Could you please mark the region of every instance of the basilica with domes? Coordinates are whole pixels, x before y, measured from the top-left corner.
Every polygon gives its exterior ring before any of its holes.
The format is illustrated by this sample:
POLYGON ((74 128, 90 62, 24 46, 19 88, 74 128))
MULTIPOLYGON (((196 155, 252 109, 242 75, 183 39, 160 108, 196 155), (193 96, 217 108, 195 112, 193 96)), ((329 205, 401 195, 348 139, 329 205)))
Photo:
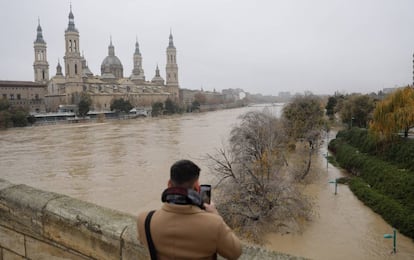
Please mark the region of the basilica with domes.
POLYGON ((33 64, 34 72, 34 81, 47 85, 47 93, 44 98, 47 111, 57 111, 59 105, 69 105, 78 103, 82 94, 86 93, 91 97, 92 103, 91 109, 97 111, 108 111, 112 102, 117 99, 129 100, 133 106, 149 106, 155 102, 163 102, 168 98, 178 102, 179 94, 178 67, 176 61, 177 54, 172 35, 170 32, 166 55, 167 61, 165 70, 166 80, 161 77, 158 65, 155 69, 154 77, 150 80, 146 80, 142 64, 142 57, 137 40, 135 44, 135 49, 133 53, 133 70, 129 76, 125 76, 121 60, 116 56, 115 47, 110 39, 107 56, 102 60, 100 75, 94 75, 88 67, 87 61, 80 51, 80 38, 78 29, 75 27, 74 16, 70 7, 68 26, 65 31, 65 52, 62 66, 58 61, 55 75, 50 78, 46 42, 43 37, 40 20, 37 29, 37 36, 34 42, 35 59, 33 64))

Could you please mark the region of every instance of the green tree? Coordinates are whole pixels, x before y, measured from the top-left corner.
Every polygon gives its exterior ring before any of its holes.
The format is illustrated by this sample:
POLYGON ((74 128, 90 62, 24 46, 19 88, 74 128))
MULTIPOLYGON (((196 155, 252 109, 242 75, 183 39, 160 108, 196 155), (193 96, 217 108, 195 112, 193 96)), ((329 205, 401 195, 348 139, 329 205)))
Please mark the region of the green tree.
POLYGON ((0 99, 0 128, 17 127, 23 127, 28 125, 28 118, 32 119, 33 116, 30 116, 29 112, 25 109, 21 107, 11 107, 9 101, 6 99, 0 99))
POLYGON ((23 127, 28 125, 30 119, 30 123, 34 123, 35 117, 30 115, 28 111, 25 109, 21 107, 11 107, 9 102, 7 99, 3 98, 1 99, 0 100, 0 128, 17 127, 23 127))
POLYGON ((122 98, 120 99, 115 99, 110 106, 111 111, 121 112, 128 113, 133 107, 129 100, 125 100, 122 98))
POLYGON ((154 117, 158 117, 156 116, 162 115, 164 108, 164 104, 161 102, 156 102, 152 104, 152 110, 151 115, 154 117))
POLYGON ((328 100, 327 104, 325 108, 326 109, 326 113, 330 120, 333 120, 334 118, 335 112, 335 108, 337 104, 337 98, 334 96, 332 96, 328 98, 328 100))
POLYGON ((192 102, 191 109, 191 111, 200 110, 200 105, 199 101, 195 100, 192 102))
POLYGON ((339 112, 342 122, 347 124, 351 127, 352 126, 356 126, 362 128, 366 128, 368 125, 372 117, 372 113, 374 109, 375 105, 374 104, 374 100, 371 96, 367 95, 350 95, 352 96, 347 96, 343 102, 341 109, 339 112))
POLYGON ((29 115, 28 112, 21 108, 16 108, 18 109, 13 110, 11 117, 12 122, 14 127, 23 127, 28 125, 28 121, 27 119, 29 115))
POLYGON ((85 117, 90 110, 90 107, 92 103, 92 101, 89 95, 85 93, 82 93, 80 97, 80 100, 78 104, 78 115, 82 117, 85 117))
POLYGON ((178 112, 179 110, 178 105, 173 101, 169 98, 167 98, 165 102, 165 113, 170 115, 178 112))
POLYGON ((0 101, 0 111, 8 110, 10 108, 10 104, 8 100, 4 98, 1 98, 0 101))
POLYGON ((28 120, 28 124, 29 122, 32 126, 36 121, 36 117, 32 115, 29 115, 27 119, 28 120))
POLYGON ((327 126, 323 116, 325 115, 321 105, 321 100, 317 97, 313 95, 307 95, 305 96, 298 96, 293 99, 291 103, 288 104, 283 108, 282 117, 284 121, 286 130, 292 141, 306 141, 308 144, 307 150, 308 156, 308 160, 305 164, 303 169, 299 169, 297 174, 299 179, 303 179, 310 173, 313 152, 316 152, 318 147, 322 129, 327 126))
POLYGON ((404 137, 408 137, 408 133, 410 128, 414 127, 414 88, 410 87, 406 87, 406 88, 398 90, 391 94, 383 101, 377 104, 373 116, 370 129, 372 133, 381 138, 388 140, 390 140, 400 131, 404 132, 404 137))
POLYGON ((321 100, 317 97, 313 95, 309 95, 307 96, 298 96, 293 99, 291 103, 287 104, 283 109, 282 116, 285 121, 286 126, 292 139, 296 140, 302 138, 307 138, 309 133, 313 132, 314 130, 318 131, 325 125, 325 121, 323 117, 324 112, 321 106, 321 100))
POLYGON ((11 118, 11 113, 7 110, 0 110, 0 128, 5 128, 12 127, 13 125, 11 118))

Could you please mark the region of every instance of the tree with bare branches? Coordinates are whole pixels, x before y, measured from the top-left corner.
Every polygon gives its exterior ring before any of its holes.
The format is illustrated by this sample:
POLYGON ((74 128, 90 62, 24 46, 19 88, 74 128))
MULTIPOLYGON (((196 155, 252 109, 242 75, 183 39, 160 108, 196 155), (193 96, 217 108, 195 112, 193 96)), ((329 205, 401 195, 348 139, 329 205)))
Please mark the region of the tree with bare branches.
POLYGON ((311 216, 311 204, 309 199, 300 191, 301 185, 288 175, 285 170, 288 165, 286 154, 288 139, 282 122, 274 116, 265 112, 249 112, 241 116, 241 123, 232 129, 228 148, 220 148, 215 155, 207 155, 211 163, 209 168, 218 176, 218 186, 216 200, 218 208, 228 224, 242 236, 256 242, 262 242, 264 232, 285 230, 291 231, 292 227, 299 228, 302 220, 308 220, 311 216))

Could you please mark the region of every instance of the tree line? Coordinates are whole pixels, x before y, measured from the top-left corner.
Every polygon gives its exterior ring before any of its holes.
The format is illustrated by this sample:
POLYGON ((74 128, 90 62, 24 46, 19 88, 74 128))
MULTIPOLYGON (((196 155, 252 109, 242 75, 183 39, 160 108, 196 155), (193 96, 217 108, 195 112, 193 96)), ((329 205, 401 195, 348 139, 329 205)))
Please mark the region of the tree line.
POLYGON ((372 94, 368 95, 355 94, 351 95, 336 95, 329 97, 326 106, 326 113, 333 122, 338 116, 340 120, 350 128, 355 127, 366 128, 370 130, 370 133, 380 141, 391 142, 396 139, 401 135, 408 138, 409 130, 414 127, 414 87, 407 86, 396 90, 388 95, 383 94, 379 95, 372 94))

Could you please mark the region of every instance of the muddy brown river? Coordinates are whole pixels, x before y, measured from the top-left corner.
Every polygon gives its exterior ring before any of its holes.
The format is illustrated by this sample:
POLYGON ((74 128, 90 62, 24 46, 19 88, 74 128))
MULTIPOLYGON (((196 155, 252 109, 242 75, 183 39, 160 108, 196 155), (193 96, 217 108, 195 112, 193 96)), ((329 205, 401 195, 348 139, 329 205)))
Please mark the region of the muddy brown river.
MULTIPOLYGON (((227 140, 231 127, 238 122, 238 116, 247 111, 263 107, 248 107, 197 114, 189 114, 164 118, 152 118, 133 120, 108 121, 103 123, 40 126, 0 131, 0 177, 14 183, 22 183, 46 190, 60 193, 132 214, 136 214, 142 210, 154 209, 160 206, 160 194, 166 186, 170 165, 177 160, 187 158, 199 164, 202 170, 201 182, 214 184, 214 178, 210 175, 204 158, 207 153, 212 153, 227 140)), ((307 192, 315 198, 317 215, 313 221, 309 223, 301 234, 269 234, 267 247, 278 251, 316 259, 414 259, 414 244, 412 240, 397 233, 397 255, 391 255, 393 241, 383 238, 383 234, 392 232, 392 228, 379 216, 363 205, 350 191, 347 186, 338 186, 338 195, 334 195, 334 187, 328 181, 344 174, 330 164, 326 170, 326 161, 321 155, 327 151, 322 150, 314 163, 320 168, 315 174, 313 183, 309 185, 307 192)), ((281 105, 268 108, 276 114, 280 113, 281 105)))

